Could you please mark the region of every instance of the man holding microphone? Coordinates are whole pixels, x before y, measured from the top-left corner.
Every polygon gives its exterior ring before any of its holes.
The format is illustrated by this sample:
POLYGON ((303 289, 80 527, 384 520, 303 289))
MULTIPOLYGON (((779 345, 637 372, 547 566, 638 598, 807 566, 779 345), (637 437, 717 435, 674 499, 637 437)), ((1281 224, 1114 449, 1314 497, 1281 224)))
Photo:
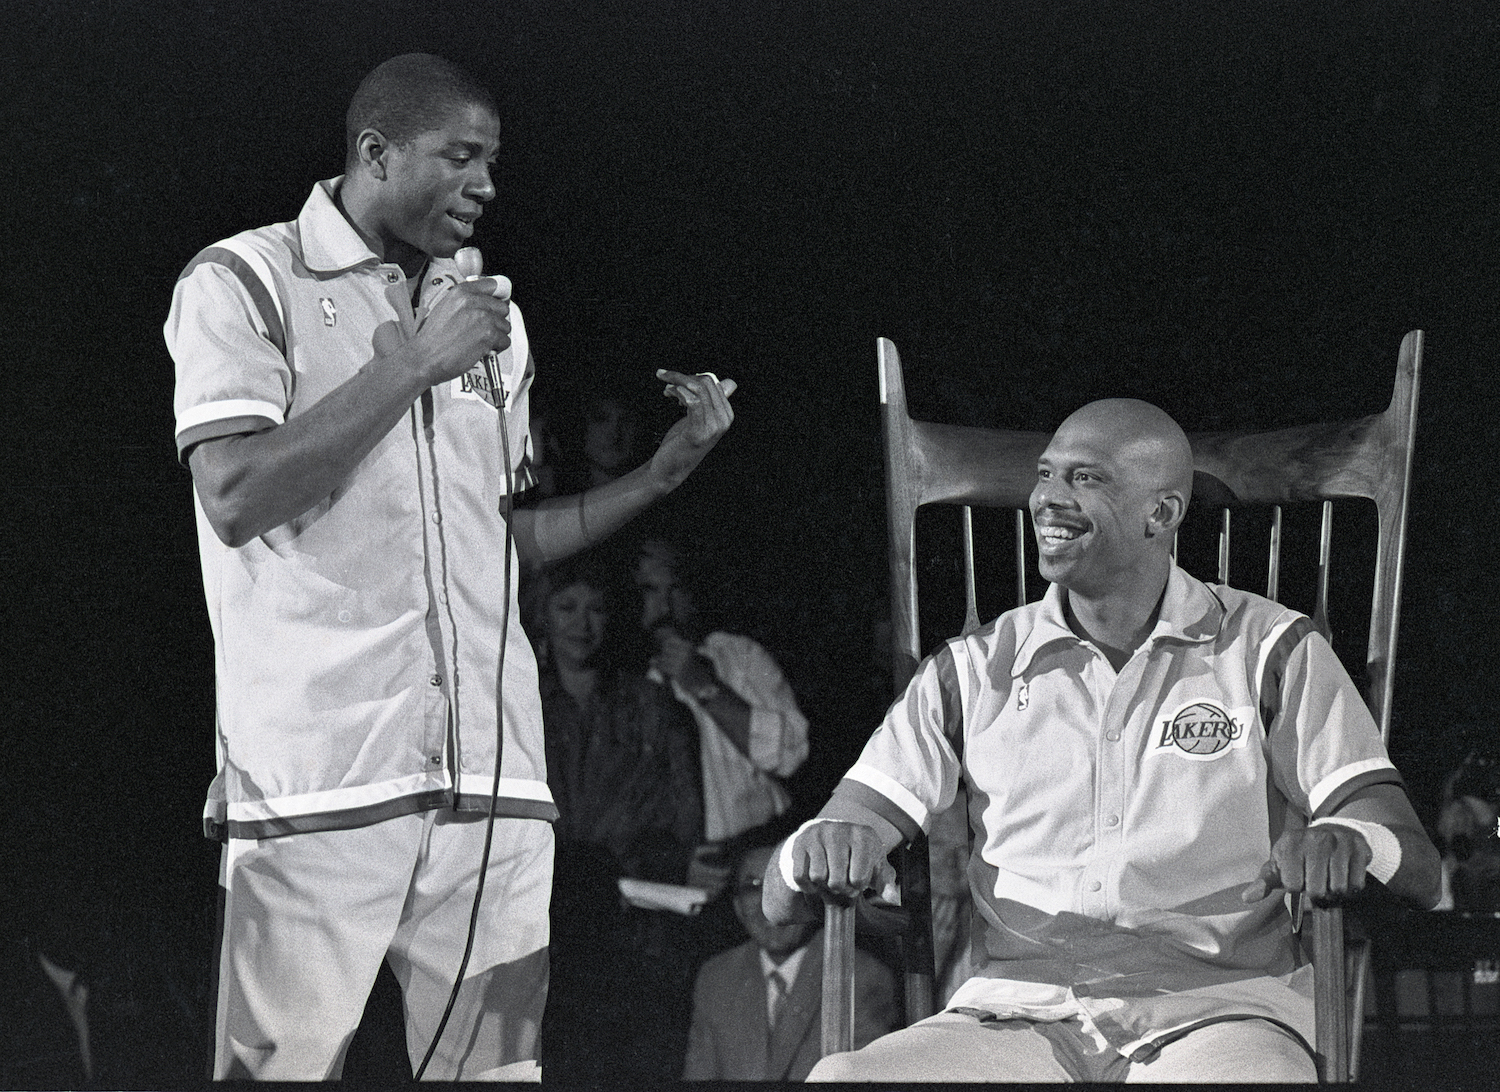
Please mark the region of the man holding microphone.
POLYGON ((178 281, 165 333, 176 367, 176 443, 193 476, 203 574, 216 648, 218 773, 210 790, 204 826, 224 841, 215 1077, 290 1080, 335 1079, 382 960, 388 960, 403 990, 412 1066, 442 1080, 537 1079, 536 1033, 545 1000, 553 806, 547 790, 535 661, 516 614, 519 567, 559 559, 595 543, 682 482, 730 426, 732 381, 658 371, 686 410, 645 465, 589 492, 512 510, 511 500, 530 485, 527 405, 534 370, 522 320, 497 279, 477 277, 454 259, 495 190, 489 171, 499 148, 499 119, 490 93, 445 59, 415 53, 388 60, 366 76, 348 108, 345 174, 317 184, 296 221, 240 233, 199 253, 178 281))

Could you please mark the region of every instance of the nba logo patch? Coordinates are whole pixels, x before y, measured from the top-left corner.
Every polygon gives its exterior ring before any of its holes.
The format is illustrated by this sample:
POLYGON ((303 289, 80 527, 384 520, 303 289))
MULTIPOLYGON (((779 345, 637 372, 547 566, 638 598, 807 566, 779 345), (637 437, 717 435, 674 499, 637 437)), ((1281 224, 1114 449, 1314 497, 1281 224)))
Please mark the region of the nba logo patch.
POLYGON ((1246 727, 1250 722, 1250 716, 1241 710, 1237 716, 1211 701, 1194 701, 1183 706, 1170 716, 1158 719, 1153 734, 1152 754, 1168 754, 1196 761, 1211 761, 1246 745, 1248 734, 1246 727))
POLYGON ((336 326, 337 318, 337 310, 335 304, 331 298, 324 297, 319 300, 325 326, 332 327, 336 326))

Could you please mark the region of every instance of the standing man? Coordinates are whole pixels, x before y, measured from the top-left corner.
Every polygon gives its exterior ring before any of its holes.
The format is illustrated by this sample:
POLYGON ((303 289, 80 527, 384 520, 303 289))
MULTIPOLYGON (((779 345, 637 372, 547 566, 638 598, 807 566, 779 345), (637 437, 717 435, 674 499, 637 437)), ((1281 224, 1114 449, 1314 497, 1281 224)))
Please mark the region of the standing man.
POLYGON ((824 1058, 811 1077, 831 1081, 1180 1082, 1313 1081, 1311 968, 1298 963, 1285 891, 1321 899, 1360 891, 1369 874, 1405 900, 1430 908, 1439 896, 1439 863, 1363 702, 1325 639, 1297 612, 1250 593, 1205 585, 1175 566, 1170 545, 1189 504, 1193 462, 1186 436, 1164 412, 1141 401, 1114 399, 1087 405, 1064 421, 1041 456, 1030 504, 1047 595, 947 644, 922 664, 817 819, 787 842, 764 887, 768 918, 785 922, 817 907, 803 892, 845 897, 876 885, 889 849, 925 828, 965 784, 973 830, 968 868, 976 969, 937 1015, 855 1051, 824 1058))
POLYGON ((515 612, 518 568, 564 557, 598 541, 684 480, 729 426, 731 382, 658 371, 687 409, 647 464, 594 491, 511 511, 511 499, 529 485, 528 394, 534 370, 521 317, 492 278, 469 280, 454 259, 495 190, 489 173, 500 143, 493 97, 449 61, 415 53, 384 62, 362 81, 347 110, 345 175, 316 184, 296 221, 245 232, 200 252, 178 281, 165 335, 176 364, 176 446, 193 475, 203 573, 216 648, 218 774, 210 790, 205 826, 224 841, 215 1074, 218 1078, 334 1079, 382 960, 388 960, 404 992, 409 1055, 416 1069, 434 1041, 473 928, 463 984, 425 1075, 452 1080, 537 1078, 536 1035, 545 999, 554 807, 546 786, 536 664, 515 612), (484 906, 469 925, 480 883, 484 906))

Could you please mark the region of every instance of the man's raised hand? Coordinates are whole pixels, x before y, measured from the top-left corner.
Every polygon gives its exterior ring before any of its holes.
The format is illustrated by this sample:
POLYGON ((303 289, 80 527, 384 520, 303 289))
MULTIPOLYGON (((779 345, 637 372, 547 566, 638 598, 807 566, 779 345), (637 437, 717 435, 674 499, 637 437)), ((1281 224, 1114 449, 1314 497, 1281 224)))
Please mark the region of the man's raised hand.
POLYGON ((649 464, 651 478, 664 492, 677 487, 702 460, 728 429, 734 417, 728 398, 738 386, 731 379, 720 380, 709 373, 693 375, 658 368, 656 377, 668 384, 667 392, 684 407, 685 413, 666 434, 649 464))

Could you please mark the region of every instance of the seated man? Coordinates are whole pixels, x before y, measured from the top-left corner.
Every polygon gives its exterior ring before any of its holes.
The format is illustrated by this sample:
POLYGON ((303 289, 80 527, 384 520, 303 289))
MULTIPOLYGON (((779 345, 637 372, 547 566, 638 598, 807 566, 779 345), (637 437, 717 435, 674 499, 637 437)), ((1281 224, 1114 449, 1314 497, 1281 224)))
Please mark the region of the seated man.
MULTIPOLYGON (((822 934, 813 922, 771 925, 761 908, 762 879, 772 856, 770 846, 748 849, 736 869, 733 892, 735 913, 751 939, 708 960, 698 973, 684 1080, 803 1081, 820 1056, 822 952, 822 934)), ((863 1045, 897 1026, 894 977, 889 969, 871 954, 855 951, 855 1045, 863 1045)))
POLYGON ((818 895, 851 896, 881 884, 889 850, 918 833, 965 786, 969 793, 975 973, 949 1000, 947 1010, 858 1051, 825 1058, 811 1079, 855 1081, 1313 1081, 1311 967, 1299 967, 1284 890, 1322 899, 1359 891, 1367 873, 1418 906, 1431 907, 1439 895, 1439 858, 1411 807, 1371 717, 1329 646, 1304 616, 1253 594, 1204 584, 1174 566, 1170 544, 1189 504, 1192 456, 1184 432, 1160 409, 1131 399, 1088 404, 1063 422, 1040 459, 1030 506, 1048 594, 928 657, 817 818, 784 843, 763 894, 769 919, 783 923, 818 909, 818 895))

